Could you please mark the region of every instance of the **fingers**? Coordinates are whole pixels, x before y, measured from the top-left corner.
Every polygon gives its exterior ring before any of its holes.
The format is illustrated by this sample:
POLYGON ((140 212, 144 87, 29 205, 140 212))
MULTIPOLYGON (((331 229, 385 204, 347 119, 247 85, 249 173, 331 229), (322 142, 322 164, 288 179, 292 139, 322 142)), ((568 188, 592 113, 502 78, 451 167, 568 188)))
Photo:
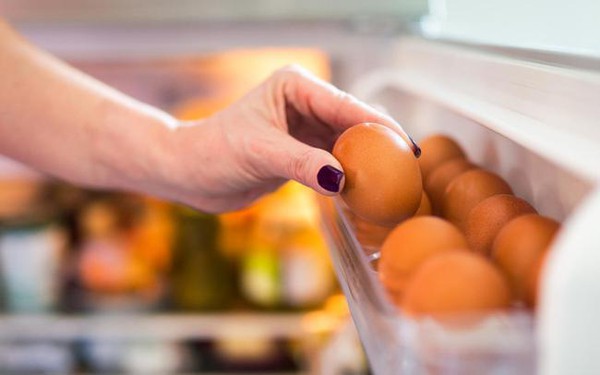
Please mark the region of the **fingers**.
POLYGON ((336 88, 332 85, 319 79, 303 68, 294 65, 282 69, 277 73, 275 81, 280 87, 287 103, 293 105, 300 114, 309 117, 315 117, 320 121, 340 130, 344 130, 361 122, 375 122, 389 127, 401 135, 417 156, 420 154, 420 148, 396 121, 386 114, 380 112, 349 94, 336 88))
POLYGON ((292 137, 287 135, 283 135, 277 139, 276 145, 273 145, 263 152, 264 157, 261 162, 269 175, 282 178, 295 180, 307 186, 324 195, 334 195, 338 193, 343 189, 344 181, 344 176, 342 168, 339 162, 329 153, 321 149, 315 148, 298 141, 292 137))

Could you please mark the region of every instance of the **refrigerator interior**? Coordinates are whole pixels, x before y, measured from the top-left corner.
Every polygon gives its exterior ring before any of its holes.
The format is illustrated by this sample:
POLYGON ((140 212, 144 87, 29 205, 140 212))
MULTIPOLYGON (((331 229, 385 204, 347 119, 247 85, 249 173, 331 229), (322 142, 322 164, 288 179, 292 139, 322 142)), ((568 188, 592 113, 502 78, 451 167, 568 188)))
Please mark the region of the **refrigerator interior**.
MULTIPOLYGON (((600 116, 600 79, 597 72, 539 62, 522 56, 515 58, 486 49, 394 36, 395 27, 368 24, 298 22, 294 27, 277 22, 258 25, 244 24, 232 29, 226 24, 207 28, 191 26, 134 28, 90 26, 37 26, 23 29, 26 35, 60 56, 153 104, 170 111, 189 98, 216 95, 222 84, 194 68, 193 57, 242 46, 246 48, 284 46, 315 48, 329 57, 332 81, 363 99, 388 111, 418 140, 434 131, 451 135, 463 145, 470 159, 506 178, 517 194, 529 201, 543 214, 563 222, 564 230, 556 243, 543 284, 543 298, 537 317, 522 309, 489 318, 474 330, 449 330, 432 321, 414 321, 399 314, 387 298, 359 243, 339 201, 320 199, 323 225, 329 237, 331 258, 374 373, 511 374, 563 374, 586 370, 594 374, 593 350, 600 337, 593 313, 600 311, 600 287, 596 284, 598 234, 593 225, 600 217, 597 186, 600 157, 600 133, 595 123, 600 116), (208 38, 198 41, 197 34, 209 30, 222 36, 218 41, 208 38), (191 76, 209 85, 195 86, 191 76)), ((14 328, 13 338, 47 335, 55 339, 65 332, 75 332, 70 338, 86 334, 121 334, 192 335, 195 330, 178 331, 184 322, 165 315, 163 329, 148 329, 160 321, 142 319, 106 321, 104 326, 91 319, 71 319, 67 316, 56 320, 2 317, 5 326, 14 328)), ((303 335, 294 328, 302 326, 303 316, 263 317, 251 324, 270 326, 277 335, 303 335)), ((185 324, 198 328, 198 335, 215 322, 239 328, 238 316, 225 316, 223 321, 191 320, 185 324)), ((11 330, 5 330, 6 339, 11 340, 11 330)), ((13 172, 18 166, 2 169, 13 172)))
MULTIPOLYGON (((24 224, 5 219, 33 197, 50 199, 42 185, 57 183, 19 164, 4 159, 0 164, 2 181, 0 237, 2 268, 3 313, 0 317, 0 371, 8 373, 46 372, 59 373, 248 373, 364 373, 368 371, 360 344, 335 281, 318 229, 318 208, 311 192, 292 185, 253 211, 218 219, 221 233, 225 230, 233 236, 222 236, 218 246, 235 247, 248 240, 248 217, 254 223, 262 221, 272 226, 306 224, 312 228, 311 251, 276 255, 250 249, 255 255, 228 254, 203 260, 188 258, 188 263, 201 262, 187 279, 164 269, 158 272, 158 287, 142 288, 134 292, 98 292, 94 266, 85 266, 85 247, 79 242, 64 249, 64 234, 53 231, 56 218, 49 224, 34 217, 24 224), (194 287, 194 275, 206 273, 214 282, 194 287), (172 292, 184 284, 201 292, 172 292), (313 281, 299 289, 297 280, 309 278, 313 281), (256 291, 256 284, 267 285, 268 292, 256 291), (270 300, 272 292, 281 295, 277 303, 270 300), (192 307, 194 298, 203 302, 192 307), (48 244, 59 244, 47 252, 48 244)), ((302 22, 295 27, 280 23, 203 26, 152 25, 126 26, 40 25, 22 28, 22 32, 36 43, 94 77, 134 97, 189 121, 206 116, 226 106, 280 67, 292 63, 301 64, 322 78, 342 84, 385 56, 387 40, 377 32, 364 34, 345 22, 335 24, 302 22), (367 43, 369 56, 355 55, 355 47, 367 43), (198 35, 209 35, 209 30, 220 34, 219 44, 213 38, 198 39, 198 35)), ((77 227, 86 222, 91 207, 97 220, 109 203, 127 216, 139 210, 139 198, 126 195, 85 191, 59 184, 68 199, 90 195, 68 220, 77 227)), ((210 228, 216 225, 213 217, 196 216, 164 202, 142 199, 141 205, 160 217, 166 213, 178 232, 190 220, 196 220, 188 241, 202 241, 203 226, 210 228)), ((148 245, 157 251, 163 229, 154 220, 148 245)), ((136 283, 145 279, 143 272, 133 277, 136 283)), ((158 249, 152 262, 165 256, 158 249)), ((36 203, 27 209, 37 210, 36 203)))

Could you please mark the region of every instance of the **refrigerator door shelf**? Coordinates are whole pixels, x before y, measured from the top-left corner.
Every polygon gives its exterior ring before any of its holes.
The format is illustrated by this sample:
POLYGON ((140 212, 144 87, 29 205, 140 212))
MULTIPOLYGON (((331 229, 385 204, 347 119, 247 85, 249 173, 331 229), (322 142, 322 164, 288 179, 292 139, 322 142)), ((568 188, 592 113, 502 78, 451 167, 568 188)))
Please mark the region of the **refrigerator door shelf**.
POLYGON ((369 359, 369 363, 375 374, 484 374, 534 374, 533 335, 532 316, 523 311, 484 317, 456 317, 456 321, 441 324, 433 320, 413 320, 402 315, 388 300, 383 289, 364 252, 353 233, 353 228, 347 218, 341 201, 324 198, 320 198, 324 226, 329 239, 331 255, 337 275, 348 302, 352 316, 369 359), (463 329, 466 321, 470 329, 463 329))
POLYGON ((599 373, 600 367, 591 354, 600 340, 600 329, 595 317, 599 316, 600 284, 596 277, 600 272, 600 251, 594 226, 600 216, 600 191, 597 183, 600 173, 600 128, 595 123, 600 116, 600 73, 555 67, 475 51, 461 47, 414 39, 404 39, 398 42, 394 64, 358 79, 352 91, 355 95, 389 112, 417 140, 434 133, 449 134, 461 144, 472 161, 499 174, 509 182, 516 194, 532 203, 541 214, 562 221, 563 227, 553 247, 542 281, 542 299, 536 315, 517 307, 509 313, 477 318, 456 316, 458 322, 471 321, 477 324, 443 324, 427 319, 417 320, 406 317, 392 305, 355 236, 342 201, 321 198, 324 225, 329 236, 333 261, 372 367, 376 374, 528 374, 537 373, 550 374, 587 373, 599 373))

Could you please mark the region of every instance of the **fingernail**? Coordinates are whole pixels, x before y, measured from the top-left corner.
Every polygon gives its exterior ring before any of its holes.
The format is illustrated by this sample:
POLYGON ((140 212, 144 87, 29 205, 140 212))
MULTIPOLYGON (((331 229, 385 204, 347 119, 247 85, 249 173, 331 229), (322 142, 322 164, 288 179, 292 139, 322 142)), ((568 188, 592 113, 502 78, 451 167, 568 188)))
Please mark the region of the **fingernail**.
POLYGON ((343 172, 332 166, 327 165, 322 167, 319 171, 317 175, 318 184, 324 189, 331 192, 339 192, 341 182, 344 175, 343 172))
POLYGON ((416 158, 419 158, 421 154, 421 149, 413 139, 413 138, 409 136, 410 141, 412 142, 413 148, 413 152, 416 158))

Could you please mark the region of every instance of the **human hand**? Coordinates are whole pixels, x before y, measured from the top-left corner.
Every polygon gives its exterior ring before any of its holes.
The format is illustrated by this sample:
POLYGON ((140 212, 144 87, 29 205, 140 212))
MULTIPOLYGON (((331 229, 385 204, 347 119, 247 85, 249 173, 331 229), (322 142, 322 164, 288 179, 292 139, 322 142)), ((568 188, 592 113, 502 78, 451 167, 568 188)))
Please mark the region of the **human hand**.
POLYGON ((416 154, 421 150, 394 120, 333 86, 318 79, 300 67, 290 66, 277 71, 267 80, 231 106, 207 119, 182 123, 171 133, 169 145, 171 161, 167 183, 159 188, 163 195, 207 212, 220 212, 245 206, 264 194, 274 190, 287 180, 295 180, 325 195, 335 195, 343 188, 344 182, 343 170, 339 162, 329 152, 338 136, 346 129, 361 122, 376 122, 392 128, 404 138, 416 154))
POLYGON ((152 194, 180 202, 205 211, 218 212, 242 207, 292 178, 323 194, 334 195, 344 187, 344 177, 341 165, 329 152, 339 134, 349 127, 361 122, 377 122, 395 129, 417 152, 417 147, 392 119, 297 67, 280 69, 262 84, 225 110, 203 120, 182 123, 163 112, 115 90, 65 64, 30 44, 0 20, 0 70, 8 72, 0 81, 0 153, 50 175, 78 184, 95 188, 129 190, 152 194))

